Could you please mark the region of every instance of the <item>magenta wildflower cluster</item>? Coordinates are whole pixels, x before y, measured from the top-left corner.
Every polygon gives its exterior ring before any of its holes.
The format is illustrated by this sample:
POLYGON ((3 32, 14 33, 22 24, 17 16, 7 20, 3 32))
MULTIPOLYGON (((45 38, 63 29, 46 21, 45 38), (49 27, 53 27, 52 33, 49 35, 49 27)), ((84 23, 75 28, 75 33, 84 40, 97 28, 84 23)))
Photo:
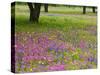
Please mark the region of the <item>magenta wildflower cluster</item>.
POLYGON ((96 54, 95 55, 96 51, 96 50, 89 49, 84 51, 85 50, 81 50, 85 47, 85 43, 82 41, 80 41, 79 46, 79 48, 74 47, 74 46, 69 43, 65 41, 59 40, 61 39, 56 39, 59 37, 53 36, 55 35, 49 36, 46 34, 32 33, 26 32, 28 33, 24 32, 20 32, 22 33, 16 33, 15 38, 15 51, 16 55, 15 53, 16 68, 16 72, 39 72, 43 71, 41 72, 53 71, 70 70, 77 69, 81 69, 96 68, 97 63, 96 54))

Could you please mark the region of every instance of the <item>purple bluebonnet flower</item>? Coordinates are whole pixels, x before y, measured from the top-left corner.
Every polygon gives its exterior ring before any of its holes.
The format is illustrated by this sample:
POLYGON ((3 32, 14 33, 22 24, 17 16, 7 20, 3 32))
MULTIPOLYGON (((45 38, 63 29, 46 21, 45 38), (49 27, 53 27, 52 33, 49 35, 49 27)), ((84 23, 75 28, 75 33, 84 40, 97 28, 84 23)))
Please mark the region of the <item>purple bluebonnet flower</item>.
POLYGON ((20 53, 24 53, 24 50, 20 49, 17 51, 20 53))
POLYGON ((25 65, 21 65, 21 68, 24 69, 25 67, 25 65))
POLYGON ((94 60, 94 58, 93 57, 89 57, 88 60, 88 61, 93 62, 94 60))
POLYGON ((56 64, 58 65, 51 66, 50 65, 49 70, 53 71, 57 71, 64 70, 64 65, 60 64, 56 64))
POLYGON ((51 42, 49 45, 49 49, 52 50, 54 50, 56 45, 54 42, 51 42))
POLYGON ((50 49, 49 47, 49 50, 53 50, 52 46, 50 49))

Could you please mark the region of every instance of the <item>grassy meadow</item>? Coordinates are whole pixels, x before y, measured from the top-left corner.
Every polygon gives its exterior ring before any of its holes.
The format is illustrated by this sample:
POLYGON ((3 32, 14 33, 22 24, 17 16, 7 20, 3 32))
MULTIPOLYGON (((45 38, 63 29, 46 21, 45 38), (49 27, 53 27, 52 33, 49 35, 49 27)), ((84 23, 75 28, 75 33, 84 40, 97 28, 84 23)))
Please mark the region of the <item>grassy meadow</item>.
POLYGON ((97 17, 96 13, 92 13, 92 9, 91 8, 87 8, 87 12, 86 14, 82 14, 82 7, 75 7, 59 6, 53 7, 55 6, 49 6, 48 14, 44 12, 44 8, 42 5, 41 9, 39 21, 39 23, 33 23, 29 21, 29 10, 27 5, 21 5, 17 4, 15 8, 15 31, 16 37, 15 35, 16 41, 15 39, 16 47, 15 45, 16 53, 16 72, 29 72, 54 71, 69 70, 88 69, 96 68, 97 66, 97 17), (37 59, 36 57, 37 55, 37 59))

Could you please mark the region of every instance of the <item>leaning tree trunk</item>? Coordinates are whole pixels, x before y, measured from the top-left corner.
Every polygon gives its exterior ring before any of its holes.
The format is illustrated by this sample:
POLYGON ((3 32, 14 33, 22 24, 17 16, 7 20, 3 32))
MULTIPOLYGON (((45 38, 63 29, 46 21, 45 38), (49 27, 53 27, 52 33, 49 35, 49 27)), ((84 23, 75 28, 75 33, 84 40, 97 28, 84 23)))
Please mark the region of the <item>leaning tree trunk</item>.
POLYGON ((39 3, 34 3, 34 7, 33 9, 33 4, 32 3, 28 3, 28 5, 30 12, 30 21, 33 22, 38 22, 40 13, 41 4, 39 3))
POLYGON ((86 14, 86 6, 83 6, 83 14, 86 14))
POLYGON ((48 12, 48 4, 44 4, 45 13, 46 12, 48 12))
POLYGON ((95 7, 92 7, 92 8, 93 13, 97 12, 95 11, 95 7))

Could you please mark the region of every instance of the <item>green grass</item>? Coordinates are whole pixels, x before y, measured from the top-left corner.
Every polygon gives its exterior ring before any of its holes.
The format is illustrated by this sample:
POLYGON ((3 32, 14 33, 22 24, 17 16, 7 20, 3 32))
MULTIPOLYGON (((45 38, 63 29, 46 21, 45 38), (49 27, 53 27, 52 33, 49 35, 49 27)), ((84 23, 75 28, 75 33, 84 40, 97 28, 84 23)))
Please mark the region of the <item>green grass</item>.
MULTIPOLYGON (((79 14, 80 13, 82 12, 81 9, 83 8, 78 7, 74 8, 70 8, 62 6, 60 7, 51 7, 50 5, 49 9, 49 13, 44 13, 43 10, 43 6, 41 10, 41 14, 44 14, 42 15, 41 15, 39 19, 39 23, 31 23, 29 20, 29 10, 27 6, 25 5, 16 5, 16 20, 15 24, 16 22, 15 28, 16 26, 15 31, 18 32, 40 32, 38 33, 44 32, 55 31, 53 32, 57 31, 61 32, 64 37, 67 41, 68 41, 72 40, 70 41, 74 42, 78 40, 84 39, 84 37, 86 41, 92 40, 94 44, 95 41, 96 43, 96 36, 91 34, 86 30, 90 30, 91 27, 96 27, 96 14, 93 14, 93 12, 90 16, 90 13, 85 14, 87 15, 79 14), (57 14, 61 14, 60 15, 64 13, 64 15, 66 16, 54 16, 44 15, 46 14, 53 13, 54 15, 56 11, 57 14), (71 14, 67 14, 70 12, 72 12, 71 14), (76 13, 78 14, 77 16, 76 13), (61 13, 62 11, 63 13, 61 13), (66 11, 66 15, 65 13, 66 11), (76 12, 80 12, 78 13, 76 12), (72 17, 71 15, 72 13, 72 17), (76 10, 73 10, 74 9, 76 10)), ((90 10, 88 7, 88 11, 90 10)))
POLYGON ((41 31, 42 30, 43 31, 51 29, 55 29, 56 31, 56 29, 64 31, 66 31, 70 29, 83 29, 89 26, 93 26, 97 24, 96 23, 95 20, 96 22, 96 17, 90 18, 86 17, 88 18, 82 18, 81 16, 76 18, 77 17, 70 16, 66 17, 68 16, 64 17, 58 16, 40 16, 39 23, 35 24, 37 23, 30 23, 29 20, 29 16, 27 15, 21 16, 17 16, 16 14, 16 31, 27 31, 28 28, 28 31, 36 31, 34 30, 41 31))

